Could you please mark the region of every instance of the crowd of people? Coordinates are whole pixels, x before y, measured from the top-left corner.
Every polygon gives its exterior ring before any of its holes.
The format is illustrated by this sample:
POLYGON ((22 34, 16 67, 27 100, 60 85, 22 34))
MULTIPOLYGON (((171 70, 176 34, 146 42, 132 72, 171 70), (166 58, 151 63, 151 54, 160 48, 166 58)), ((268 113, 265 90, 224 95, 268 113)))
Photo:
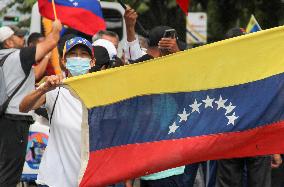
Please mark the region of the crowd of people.
MULTIPOLYGON (((164 34, 173 28, 166 26, 157 26, 150 30, 147 39, 148 43, 141 43, 136 33, 135 27, 138 16, 134 9, 128 8, 125 12, 124 18, 127 31, 127 40, 124 47, 122 56, 118 57, 118 49, 119 37, 116 33, 109 31, 99 31, 90 41, 80 36, 73 34, 59 35, 62 28, 60 21, 54 21, 51 33, 45 37, 39 33, 31 33, 25 47, 25 37, 19 30, 6 26, 0 27, 0 40, 1 44, 0 57, 1 66, 0 75, 0 102, 1 106, 0 129, 0 187, 14 187, 20 180, 25 158, 29 127, 34 121, 33 116, 35 111, 42 108, 46 109, 50 127, 49 141, 40 164, 37 182, 38 186, 69 187, 77 187, 80 169, 81 143, 81 128, 83 108, 80 101, 65 88, 60 86, 65 78, 77 76, 112 68, 140 62, 175 53, 187 49, 186 45, 178 39, 176 32, 168 36, 164 34), (62 74, 45 77, 51 57, 51 51, 56 47, 58 48, 59 60, 62 74), (38 84, 44 77, 45 83, 38 84)), ((198 168, 203 168, 203 176, 198 181, 203 181, 205 186, 230 187, 250 186, 261 187, 271 187, 271 170, 280 166, 282 162, 280 154, 248 158, 239 158, 191 164, 140 177, 140 187, 187 187, 194 186, 199 176, 198 168)), ((244 34, 243 30, 236 28, 227 32, 226 39, 244 34)), ((133 180, 125 181, 124 186, 133 186, 133 180)))

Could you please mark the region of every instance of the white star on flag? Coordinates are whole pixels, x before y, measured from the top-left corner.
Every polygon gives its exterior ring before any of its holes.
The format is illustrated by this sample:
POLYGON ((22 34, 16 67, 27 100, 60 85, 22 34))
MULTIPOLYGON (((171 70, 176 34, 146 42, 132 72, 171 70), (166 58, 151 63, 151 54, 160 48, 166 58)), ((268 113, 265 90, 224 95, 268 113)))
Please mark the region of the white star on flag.
POLYGON ((224 100, 223 101, 221 94, 220 97, 218 101, 216 101, 214 102, 218 105, 217 110, 219 110, 221 108, 225 108, 225 103, 227 100, 228 99, 224 100))
POLYGON ((194 102, 192 105, 188 105, 192 108, 192 113, 196 111, 199 113, 200 113, 199 108, 201 104, 202 106, 202 103, 197 103, 196 98, 194 102))
POLYGON ((191 113, 187 113, 185 109, 185 107, 182 114, 178 114, 180 118, 179 122, 185 121, 186 122, 188 117, 190 114, 191 113))
POLYGON ((169 130, 168 134, 175 133, 175 131, 180 127, 176 125, 176 122, 174 122, 170 127, 169 125, 169 130))
POLYGON ((75 7, 78 6, 78 2, 74 2, 73 4, 75 7))
POLYGON ((209 107, 213 108, 213 103, 214 99, 211 99, 207 94, 207 96, 206 100, 202 100, 205 104, 205 108, 209 107))
POLYGON ((235 121, 235 120, 239 118, 237 115, 236 117, 234 112, 233 115, 229 116, 226 116, 228 120, 229 120, 227 125, 228 125, 232 124, 234 127, 235 121))
POLYGON ((225 107, 226 111, 225 115, 226 115, 232 112, 236 107, 237 106, 233 106, 231 102, 230 102, 229 106, 225 107))

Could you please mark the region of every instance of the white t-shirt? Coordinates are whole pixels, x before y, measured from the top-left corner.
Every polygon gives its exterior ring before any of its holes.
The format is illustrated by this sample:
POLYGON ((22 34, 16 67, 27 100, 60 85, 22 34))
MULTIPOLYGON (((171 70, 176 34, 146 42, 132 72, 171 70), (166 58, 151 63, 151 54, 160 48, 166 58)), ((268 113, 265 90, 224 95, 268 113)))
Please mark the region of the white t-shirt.
POLYGON ((46 106, 49 116, 50 116, 58 91, 59 89, 59 94, 54 111, 51 123, 50 132, 48 143, 39 168, 39 172, 36 183, 47 185, 51 187, 74 187, 78 186, 78 177, 80 170, 80 158, 81 136, 82 110, 81 102, 70 94, 69 90, 62 87, 51 91, 46 94, 46 106))

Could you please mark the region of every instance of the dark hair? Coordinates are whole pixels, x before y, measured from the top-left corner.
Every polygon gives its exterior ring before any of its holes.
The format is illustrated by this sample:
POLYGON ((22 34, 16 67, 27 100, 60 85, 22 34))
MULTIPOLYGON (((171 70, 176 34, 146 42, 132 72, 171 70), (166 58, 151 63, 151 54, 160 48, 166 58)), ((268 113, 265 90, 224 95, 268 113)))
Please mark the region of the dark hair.
POLYGON ((106 66, 107 69, 110 64, 110 60, 108 52, 105 47, 99 46, 95 46, 93 47, 94 51, 94 56, 96 60, 95 66, 91 68, 91 71, 89 72, 93 72, 100 71, 103 66, 106 66))
POLYGON ((246 34, 244 29, 240 28, 232 28, 226 33, 225 38, 228 39, 234 37, 240 36, 246 34))
POLYGON ((41 33, 33 32, 35 33, 31 33, 28 38, 27 41, 28 46, 30 46, 32 44, 36 45, 37 41, 38 43, 39 38, 44 37, 41 33))

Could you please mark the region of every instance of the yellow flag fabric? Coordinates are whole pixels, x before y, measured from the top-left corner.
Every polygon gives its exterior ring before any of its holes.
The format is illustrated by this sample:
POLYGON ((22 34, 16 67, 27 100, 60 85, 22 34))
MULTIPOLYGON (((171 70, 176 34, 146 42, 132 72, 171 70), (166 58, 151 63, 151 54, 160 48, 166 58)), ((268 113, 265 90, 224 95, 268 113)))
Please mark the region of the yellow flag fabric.
POLYGON ((284 58, 283 54, 284 48, 284 26, 275 28, 214 43, 175 54, 145 62, 107 70, 99 72, 71 78, 66 80, 65 84, 69 85, 79 96, 88 108, 102 106, 138 96, 165 93, 172 93, 198 91, 225 87, 242 84, 259 80, 284 72, 284 58))

